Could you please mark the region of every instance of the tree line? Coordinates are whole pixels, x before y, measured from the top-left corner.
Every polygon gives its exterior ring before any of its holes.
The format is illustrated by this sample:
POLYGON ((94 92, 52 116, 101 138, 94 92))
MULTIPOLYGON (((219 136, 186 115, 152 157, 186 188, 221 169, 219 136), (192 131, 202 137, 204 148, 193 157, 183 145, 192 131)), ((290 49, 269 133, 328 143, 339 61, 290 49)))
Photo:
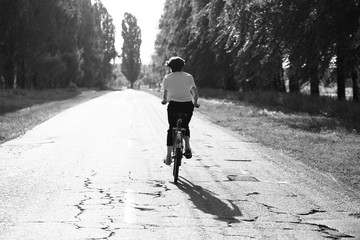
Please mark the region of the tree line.
POLYGON ((304 0, 300 1, 284 0, 166 0, 164 11, 159 24, 160 31, 155 42, 156 54, 153 58, 158 66, 162 65, 171 55, 180 55, 186 59, 186 70, 195 75, 198 85, 202 87, 220 88, 230 90, 273 90, 282 92, 286 90, 285 80, 288 81, 288 91, 295 93, 300 92, 301 85, 309 82, 311 95, 319 95, 319 86, 321 82, 336 82, 338 99, 345 99, 345 87, 347 83, 352 83, 354 101, 359 101, 360 27, 360 0, 304 0))
POLYGON ((35 88, 39 89, 65 87, 72 83, 82 87, 104 86, 112 73, 112 66, 111 62, 117 55, 114 45, 115 39, 115 29, 112 18, 100 0, 96 0, 92 5, 91 0, 0 0, 0 83, 5 89, 18 88, 30 89, 35 88))

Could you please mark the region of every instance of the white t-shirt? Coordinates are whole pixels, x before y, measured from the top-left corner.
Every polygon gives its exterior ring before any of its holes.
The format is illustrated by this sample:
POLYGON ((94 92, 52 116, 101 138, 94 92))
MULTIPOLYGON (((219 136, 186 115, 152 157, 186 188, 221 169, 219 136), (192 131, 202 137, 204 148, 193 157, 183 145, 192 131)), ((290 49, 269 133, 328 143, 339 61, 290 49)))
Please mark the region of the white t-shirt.
POLYGON ((163 90, 167 90, 168 91, 167 100, 170 101, 183 102, 192 101, 192 96, 190 90, 191 88, 196 86, 192 75, 188 73, 180 71, 181 72, 173 72, 165 76, 163 80, 162 85, 163 90))

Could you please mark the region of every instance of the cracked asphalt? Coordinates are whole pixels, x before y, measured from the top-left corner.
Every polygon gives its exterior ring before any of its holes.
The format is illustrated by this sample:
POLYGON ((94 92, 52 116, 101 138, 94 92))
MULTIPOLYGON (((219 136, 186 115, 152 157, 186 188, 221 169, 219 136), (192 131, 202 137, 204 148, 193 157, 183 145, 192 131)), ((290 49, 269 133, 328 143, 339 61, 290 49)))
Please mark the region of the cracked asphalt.
POLYGON ((159 99, 145 92, 126 90, 111 93, 67 110, 16 139, 0 145, 0 240, 58 240, 123 239, 255 239, 360 239, 360 194, 344 188, 329 176, 315 171, 281 153, 266 148, 251 140, 213 124, 205 117, 196 112, 191 123, 193 158, 185 161, 181 167, 179 183, 173 185, 172 168, 163 164, 167 124, 165 107, 161 105, 159 99))

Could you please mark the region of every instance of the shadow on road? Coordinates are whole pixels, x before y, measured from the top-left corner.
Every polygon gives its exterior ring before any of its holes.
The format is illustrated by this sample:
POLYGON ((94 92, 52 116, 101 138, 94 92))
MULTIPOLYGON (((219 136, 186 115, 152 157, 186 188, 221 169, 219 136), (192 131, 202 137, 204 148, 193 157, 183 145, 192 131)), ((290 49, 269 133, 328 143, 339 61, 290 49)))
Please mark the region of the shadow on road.
POLYGON ((184 178, 180 177, 176 186, 181 190, 189 195, 190 199, 198 209, 205 213, 215 216, 217 220, 226 222, 230 223, 239 222, 239 220, 235 218, 240 216, 241 218, 242 214, 239 208, 230 200, 226 200, 224 201, 215 196, 218 195, 200 186, 194 184, 188 180, 184 178))

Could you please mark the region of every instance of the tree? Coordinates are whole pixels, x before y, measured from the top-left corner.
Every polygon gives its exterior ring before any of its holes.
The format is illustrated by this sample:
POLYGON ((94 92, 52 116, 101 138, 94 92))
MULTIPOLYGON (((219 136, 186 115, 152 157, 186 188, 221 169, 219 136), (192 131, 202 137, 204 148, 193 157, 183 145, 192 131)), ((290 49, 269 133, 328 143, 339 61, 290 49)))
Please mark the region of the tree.
POLYGON ((122 56, 121 70, 124 75, 131 84, 132 89, 134 82, 138 79, 141 69, 140 49, 141 43, 141 31, 138 25, 137 26, 137 21, 136 17, 129 13, 124 13, 124 19, 122 22, 122 36, 124 40, 123 44, 121 58, 122 56))
MULTIPOLYGON (((356 0, 343 1, 339 0, 329 1, 324 0, 327 7, 331 21, 330 23, 333 28, 333 35, 336 47, 337 82, 338 88, 337 94, 339 100, 343 100, 346 98, 345 93, 345 85, 346 79, 352 75, 353 81, 357 82, 354 72, 359 66, 359 62, 354 55, 359 53, 355 46, 356 37, 356 33, 359 29, 359 21, 360 3, 356 0)), ((354 91, 357 91, 356 86, 355 87, 354 91)), ((356 98, 354 98, 355 102, 356 98)))
POLYGON ((80 80, 79 85, 85 87, 90 87, 95 85, 98 74, 100 67, 101 57, 100 50, 98 50, 97 45, 98 40, 99 36, 95 20, 97 16, 95 9, 95 7, 91 5, 91 0, 81 0, 79 2, 81 14, 80 17, 80 23, 78 27, 78 46, 82 53, 82 57, 83 61, 81 67, 81 68, 84 73, 83 78, 80 80))
POLYGON ((197 84, 202 87, 215 87, 230 90, 236 90, 237 88, 234 78, 231 63, 231 53, 224 53, 224 51, 220 50, 217 40, 219 33, 219 18, 225 3, 219 0, 213 1, 196 0, 193 5, 192 14, 193 14, 190 32, 190 42, 188 45, 187 57, 190 61, 190 71, 192 71, 196 77, 197 84))
POLYGON ((4 77, 5 81, 5 88, 8 89, 13 88, 17 70, 16 61, 22 54, 20 50, 24 45, 23 43, 24 31, 26 25, 23 25, 28 17, 28 10, 29 3, 27 2, 17 0, 13 1, 9 0, 2 0, 0 3, 0 42, 1 46, 0 53, 1 56, 0 61, 0 74, 4 77))
POLYGON ((115 29, 112 23, 112 19, 99 0, 92 5, 91 0, 4 0, 0 0, 0 74, 5 80, 5 85, 7 89, 15 87, 20 88, 43 88, 66 87, 71 81, 81 86, 91 87, 99 83, 105 84, 112 72, 111 59, 115 57, 114 38, 115 29))
POLYGON ((96 35, 95 48, 99 55, 98 70, 96 78, 96 85, 100 87, 104 87, 107 82, 111 80, 112 70, 112 66, 111 62, 117 55, 114 44, 115 42, 115 28, 113 24, 113 20, 109 13, 100 0, 96 0, 94 7, 95 17, 95 31, 96 35))
POLYGON ((345 99, 345 81, 353 78, 354 102, 358 100, 359 76, 359 19, 360 5, 358 0, 319 0, 315 1, 311 0, 294 1, 290 0, 269 0, 265 1, 249 0, 166 0, 164 10, 159 26, 160 30, 156 42, 156 52, 159 58, 166 59, 171 55, 178 54, 187 60, 187 70, 194 74, 199 86, 204 87, 224 88, 231 90, 244 89, 285 91, 285 72, 289 80, 289 86, 290 92, 299 93, 302 84, 309 82, 311 95, 320 95, 320 82, 328 71, 335 66, 336 77, 338 84, 338 100, 345 99), (284 70, 283 63, 287 63, 284 70))
POLYGON ((115 27, 113 24, 113 20, 111 16, 106 12, 103 17, 102 26, 102 45, 104 56, 103 61, 103 65, 102 74, 105 79, 109 79, 111 77, 112 71, 112 66, 111 62, 117 55, 117 53, 115 49, 115 27))
MULTIPOLYGON (((355 50, 353 54, 353 58, 352 58, 354 63, 353 66, 352 73, 351 73, 353 85, 353 101, 358 102, 360 101, 360 77, 359 79, 360 71, 360 28, 358 28, 358 30, 356 34, 354 39, 353 46, 354 50, 355 50)), ((360 15, 359 17, 359 23, 360 21, 360 15)))

